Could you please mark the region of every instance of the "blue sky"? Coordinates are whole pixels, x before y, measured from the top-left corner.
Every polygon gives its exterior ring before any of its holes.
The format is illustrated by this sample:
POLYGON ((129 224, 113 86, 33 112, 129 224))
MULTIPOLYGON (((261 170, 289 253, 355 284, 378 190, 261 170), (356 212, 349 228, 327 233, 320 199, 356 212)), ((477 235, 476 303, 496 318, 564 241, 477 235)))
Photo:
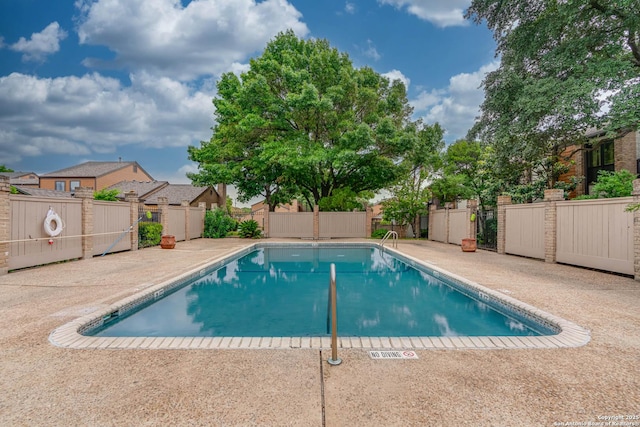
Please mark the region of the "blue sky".
POLYGON ((249 59, 260 55, 267 42, 279 32, 291 28, 298 36, 328 39, 332 46, 348 54, 356 67, 368 65, 380 73, 406 82, 415 118, 421 117, 428 123, 438 122, 445 128, 448 143, 465 136, 484 97, 479 87, 485 73, 496 68, 495 43, 485 25, 477 26, 462 17, 471 0, 353 0, 349 1, 275 0, 24 0, 0 2, 0 163, 15 170, 45 173, 90 160, 102 161, 135 160, 156 179, 180 183, 188 182, 184 174, 197 168, 187 157, 187 148, 211 137, 216 79, 224 72, 246 70, 249 59))

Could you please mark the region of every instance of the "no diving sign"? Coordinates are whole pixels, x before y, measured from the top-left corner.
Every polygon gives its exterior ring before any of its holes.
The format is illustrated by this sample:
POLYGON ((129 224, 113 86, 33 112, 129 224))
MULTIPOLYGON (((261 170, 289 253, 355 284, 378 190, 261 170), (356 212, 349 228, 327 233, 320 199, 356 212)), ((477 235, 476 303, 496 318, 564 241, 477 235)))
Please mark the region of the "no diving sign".
POLYGON ((373 359, 418 359, 417 354, 413 351, 406 350, 404 351, 369 351, 370 357, 373 359))

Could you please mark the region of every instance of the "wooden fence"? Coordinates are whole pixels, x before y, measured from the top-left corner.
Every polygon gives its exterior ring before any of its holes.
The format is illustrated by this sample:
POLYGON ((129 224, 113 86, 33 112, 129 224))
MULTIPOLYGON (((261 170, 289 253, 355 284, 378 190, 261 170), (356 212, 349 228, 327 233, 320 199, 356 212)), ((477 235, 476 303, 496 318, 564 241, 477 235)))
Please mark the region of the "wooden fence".
MULTIPOLYGON (((126 202, 110 202, 93 200, 93 189, 81 187, 76 189, 75 198, 40 198, 29 196, 10 194, 8 180, 0 176, 0 274, 4 274, 11 270, 73 259, 86 258, 107 253, 138 249, 138 219, 140 215, 140 206, 136 194, 128 194, 126 202), (45 219, 50 208, 61 218, 62 230, 58 236, 50 237, 45 228, 45 219)), ((178 240, 192 239, 201 237, 204 229, 204 203, 197 207, 184 206, 178 207, 169 207, 166 200, 159 207, 163 221, 163 234, 174 234, 178 240)))
POLYGON ((322 212, 316 207, 313 212, 266 212, 264 218, 264 234, 269 237, 315 239, 346 238, 365 238, 371 236, 371 229, 372 213, 370 208, 365 212, 322 212))

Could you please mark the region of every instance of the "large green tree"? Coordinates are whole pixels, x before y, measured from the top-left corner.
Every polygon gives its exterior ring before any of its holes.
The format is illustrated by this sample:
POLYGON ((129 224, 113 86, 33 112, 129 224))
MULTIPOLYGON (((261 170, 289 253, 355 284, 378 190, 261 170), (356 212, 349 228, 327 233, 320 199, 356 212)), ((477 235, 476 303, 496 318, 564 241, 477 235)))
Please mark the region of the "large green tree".
POLYGON ((250 61, 250 69, 239 77, 231 73, 224 74, 217 85, 218 93, 214 100, 216 121, 210 141, 202 142, 200 147, 189 147, 190 158, 199 163, 199 172, 189 175, 194 182, 204 184, 224 183, 237 185, 241 198, 247 199, 259 195, 264 196, 271 208, 297 194, 307 199, 308 204, 318 204, 323 198, 330 197, 336 189, 348 189, 357 195, 383 188, 397 181, 402 170, 400 162, 404 154, 412 148, 413 138, 410 117, 412 111, 408 103, 405 86, 398 80, 391 82, 368 67, 354 68, 348 56, 331 47, 326 40, 302 40, 289 31, 280 34, 269 43, 261 56, 250 61))
POLYGON ((487 75, 483 83, 486 97, 481 109, 481 118, 470 134, 495 144, 501 161, 530 163, 545 156, 556 156, 567 145, 584 142, 587 131, 594 128, 606 131, 607 137, 623 134, 636 127, 640 120, 640 0, 473 0, 466 14, 478 24, 485 20, 497 43, 497 54, 502 59, 499 68, 487 75))

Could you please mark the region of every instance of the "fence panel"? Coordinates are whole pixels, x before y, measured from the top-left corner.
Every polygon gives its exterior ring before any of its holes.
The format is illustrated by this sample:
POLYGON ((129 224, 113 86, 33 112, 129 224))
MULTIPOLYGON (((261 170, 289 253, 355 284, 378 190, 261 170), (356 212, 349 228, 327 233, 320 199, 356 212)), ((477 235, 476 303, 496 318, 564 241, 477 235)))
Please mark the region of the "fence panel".
POLYGON ((93 255, 101 255, 108 249, 109 253, 128 250, 132 248, 129 233, 122 237, 122 232, 126 230, 130 227, 130 207, 129 203, 93 201, 94 209, 93 216, 94 220, 93 231, 95 235, 93 238, 93 255), (112 234, 99 235, 105 233, 114 233, 112 234), (111 244, 115 246, 110 248, 111 244))
POLYGON ((544 240, 545 232, 544 225, 545 203, 539 203, 537 204, 515 205, 506 207, 505 216, 505 253, 518 255, 541 259, 545 259, 545 247, 544 240))
POLYGON ((435 241, 444 242, 446 239, 446 232, 447 234, 446 225, 446 210, 441 210, 430 211, 430 215, 433 215, 432 226, 433 224, 433 230, 429 229, 429 239, 435 241))
POLYGON ((82 229, 81 218, 81 200, 53 198, 41 198, 35 199, 30 196, 9 195, 11 220, 10 240, 20 240, 35 239, 23 242, 9 243, 8 270, 50 263, 82 257, 82 242, 80 237, 82 229), (53 244, 48 243, 49 238, 44 229, 44 221, 50 206, 59 215, 64 225, 64 229, 60 235, 53 239, 53 244))
POLYGON ((467 209, 456 209, 454 210, 449 210, 449 242, 454 244, 461 245, 463 238, 468 238, 468 232, 469 224, 467 224, 467 209))
POLYGON ((169 206, 168 211, 167 230, 162 232, 165 234, 174 235, 176 241, 184 241, 186 237, 185 234, 185 207, 175 207, 169 206))
POLYGON ((197 207, 193 208, 192 206, 189 213, 189 233, 190 239, 201 238, 204 230, 203 215, 204 209, 197 207))
POLYGON ((556 261, 565 263, 627 274, 634 274, 633 213, 625 211, 625 207, 634 200, 630 198, 624 198, 558 202, 557 207, 557 244, 556 261))
POLYGON ((333 238, 368 237, 366 234, 366 212, 319 212, 319 238, 333 238))
POLYGON ((313 212, 285 213, 269 212, 269 237, 314 238, 313 229, 313 212))

